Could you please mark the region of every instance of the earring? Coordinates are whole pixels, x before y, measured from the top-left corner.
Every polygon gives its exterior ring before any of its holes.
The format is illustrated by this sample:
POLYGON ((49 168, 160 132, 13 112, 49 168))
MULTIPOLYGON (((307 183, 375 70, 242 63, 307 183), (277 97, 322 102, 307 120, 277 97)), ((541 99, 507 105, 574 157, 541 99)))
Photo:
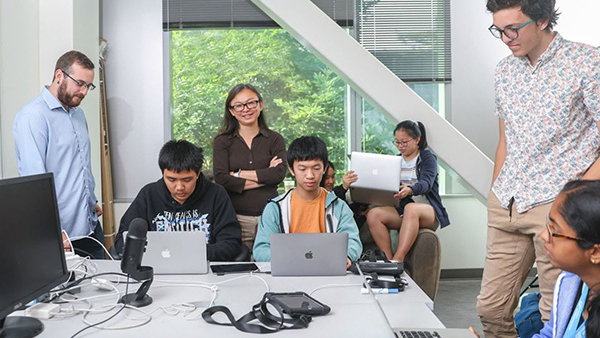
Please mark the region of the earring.
POLYGON ((596 260, 594 259, 591 260, 592 264, 596 264, 596 260))

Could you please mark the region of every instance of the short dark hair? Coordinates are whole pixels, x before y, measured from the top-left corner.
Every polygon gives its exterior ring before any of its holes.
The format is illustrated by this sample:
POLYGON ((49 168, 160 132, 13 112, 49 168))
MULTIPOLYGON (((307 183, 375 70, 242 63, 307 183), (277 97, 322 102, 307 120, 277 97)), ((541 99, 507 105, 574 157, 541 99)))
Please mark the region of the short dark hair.
POLYGON ((312 136, 303 136, 292 141, 288 148, 287 157, 288 164, 293 172, 293 164, 295 161, 318 160, 322 160, 324 165, 328 163, 328 153, 326 144, 322 139, 312 136))
POLYGON ((93 70, 95 67, 92 61, 84 54, 78 51, 72 50, 67 52, 60 56, 56 63, 55 67, 55 71, 59 69, 69 73, 73 64, 76 63, 83 68, 93 70))
MULTIPOLYGON (((224 113, 223 122, 220 134, 224 134, 228 135, 233 133, 239 128, 239 124, 237 120, 230 112, 231 101, 235 98, 235 96, 245 89, 251 90, 253 92, 257 95, 259 102, 263 102, 262 96, 259 92, 253 85, 249 84, 237 84, 230 90, 225 103, 225 109, 224 113)), ((260 128, 264 129, 268 129, 268 126, 266 122, 266 118, 264 114, 264 111, 260 111, 260 114, 258 118, 258 123, 260 128)))
POLYGON ((164 170, 171 170, 178 173, 184 171, 192 170, 198 173, 201 171, 204 158, 202 149, 187 141, 183 140, 171 140, 164 144, 160 151, 158 163, 161 170, 164 174, 164 170))
MULTIPOLYGON (((75 62, 83 68, 93 70, 95 67, 92 61, 84 54, 78 51, 72 50, 67 52, 60 56, 56 63, 54 73, 59 69, 67 73, 71 73, 71 67, 75 62)), ((55 75, 53 75, 52 83, 55 79, 55 75)))
POLYGON ((413 139, 420 138, 418 145, 418 149, 421 150, 427 149, 428 145, 426 137, 426 133, 424 125, 421 122, 413 120, 406 120, 397 124, 393 132, 394 136, 398 130, 402 130, 406 132, 409 136, 413 138, 413 139))
POLYGON ((487 10, 493 13, 503 9, 515 7, 521 7, 522 12, 534 21, 549 21, 546 30, 552 30, 557 21, 558 17, 560 14, 555 8, 555 0, 487 0, 487 10))
POLYGON ((576 241, 581 249, 589 249, 595 244, 600 244, 600 181, 596 180, 576 180, 567 183, 563 188, 561 193, 564 197, 563 204, 558 208, 559 214, 563 217, 565 221, 583 241, 576 241))

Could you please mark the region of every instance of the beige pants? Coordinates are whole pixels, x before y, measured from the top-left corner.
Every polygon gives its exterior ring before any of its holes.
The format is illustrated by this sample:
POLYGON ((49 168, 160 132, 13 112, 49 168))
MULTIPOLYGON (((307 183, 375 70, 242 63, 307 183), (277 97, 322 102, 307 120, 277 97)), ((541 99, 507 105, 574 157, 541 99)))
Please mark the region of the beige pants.
POLYGON ((538 236, 541 231, 545 231, 545 224, 552 203, 535 207, 523 213, 518 213, 514 205, 510 206, 512 210, 504 209, 492 191, 488 198, 488 219, 487 250, 481 288, 477 304, 477 310, 481 320, 486 338, 503 337, 517 337, 513 314, 518 302, 520 290, 535 260, 537 265, 541 295, 540 310, 544 322, 549 320, 552 303, 554 284, 561 270, 552 266, 546 254, 542 239, 538 236))
POLYGON ((242 244, 246 245, 249 249, 251 254, 252 252, 253 246, 256 234, 257 226, 260 216, 250 216, 237 214, 236 217, 241 227, 241 234, 242 244))

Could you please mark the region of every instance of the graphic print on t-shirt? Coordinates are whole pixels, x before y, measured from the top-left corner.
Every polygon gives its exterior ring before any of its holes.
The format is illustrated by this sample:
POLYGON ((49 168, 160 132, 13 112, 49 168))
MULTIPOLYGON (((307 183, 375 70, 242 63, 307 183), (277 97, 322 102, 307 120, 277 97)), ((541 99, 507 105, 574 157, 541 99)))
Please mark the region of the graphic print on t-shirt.
POLYGON ((210 239, 210 223, 208 223, 208 213, 202 214, 196 209, 178 212, 164 211, 156 215, 152 222, 156 227, 156 231, 201 231, 205 232, 208 242, 210 239))

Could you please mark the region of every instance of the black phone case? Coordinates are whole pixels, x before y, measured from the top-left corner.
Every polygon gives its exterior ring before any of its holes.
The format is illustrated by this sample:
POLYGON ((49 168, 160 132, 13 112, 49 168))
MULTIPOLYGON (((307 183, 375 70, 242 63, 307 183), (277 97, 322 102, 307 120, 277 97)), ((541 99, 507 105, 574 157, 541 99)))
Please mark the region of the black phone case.
POLYGON ((238 264, 234 264, 226 265, 228 264, 215 265, 211 265, 211 270, 214 274, 221 275, 235 273, 245 273, 259 270, 258 266, 253 263, 242 263, 238 264), (248 267, 245 269, 236 269, 232 267, 243 267, 248 267))
POLYGON ((299 314, 320 315, 324 315, 330 312, 330 307, 321 303, 304 292, 278 293, 269 292, 265 294, 265 298, 281 307, 285 313, 292 315, 299 314), (301 296, 310 300, 319 305, 314 307, 307 306, 297 307, 291 307, 290 304, 286 304, 284 300, 277 296, 301 296))

